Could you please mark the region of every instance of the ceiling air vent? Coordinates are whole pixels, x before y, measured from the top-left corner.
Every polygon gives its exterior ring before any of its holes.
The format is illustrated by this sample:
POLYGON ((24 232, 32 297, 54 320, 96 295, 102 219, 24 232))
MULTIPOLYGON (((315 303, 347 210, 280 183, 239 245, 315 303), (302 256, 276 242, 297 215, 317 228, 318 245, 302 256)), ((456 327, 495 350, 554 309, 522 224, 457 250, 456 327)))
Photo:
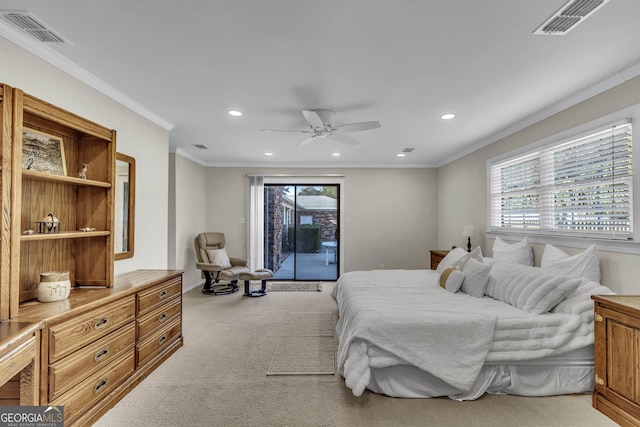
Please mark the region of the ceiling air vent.
POLYGON ((414 148, 406 148, 401 152, 406 153, 410 153, 415 150, 414 149, 414 148))
POLYGON ((541 35, 564 35, 588 17, 610 0, 571 0, 566 4, 550 18, 534 31, 534 34, 541 35))
POLYGON ((41 42, 48 43, 68 43, 67 40, 48 27, 29 12, 19 11, 1 11, 2 18, 33 38, 41 42))
POLYGON ((210 148, 205 145, 199 144, 194 144, 194 146, 198 148, 203 150, 207 150, 210 148))

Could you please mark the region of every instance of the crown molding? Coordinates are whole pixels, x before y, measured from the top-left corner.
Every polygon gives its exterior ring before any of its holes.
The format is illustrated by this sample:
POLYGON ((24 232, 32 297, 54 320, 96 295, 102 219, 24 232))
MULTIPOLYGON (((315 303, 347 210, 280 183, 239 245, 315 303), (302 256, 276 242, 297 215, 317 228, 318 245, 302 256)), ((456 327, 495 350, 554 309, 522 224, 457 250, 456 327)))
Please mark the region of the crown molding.
POLYGON ((192 161, 204 167, 208 167, 209 165, 205 162, 204 162, 200 159, 194 156, 190 153, 183 149, 178 147, 176 148, 170 146, 170 152, 192 161))
POLYGON ((151 111, 89 72, 55 51, 44 44, 37 41, 24 34, 10 24, 0 20, 0 35, 43 60, 47 62, 80 81, 150 121, 166 130, 171 132, 175 125, 151 111))

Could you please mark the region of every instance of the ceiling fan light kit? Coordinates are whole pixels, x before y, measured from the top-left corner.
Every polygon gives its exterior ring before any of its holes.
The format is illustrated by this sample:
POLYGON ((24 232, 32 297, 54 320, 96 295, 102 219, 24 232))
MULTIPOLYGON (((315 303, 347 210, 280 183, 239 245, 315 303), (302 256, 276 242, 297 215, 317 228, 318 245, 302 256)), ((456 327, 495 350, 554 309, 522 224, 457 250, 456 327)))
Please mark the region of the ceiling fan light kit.
POLYGON ((378 121, 374 121, 355 123, 335 126, 335 112, 327 109, 302 110, 303 115, 310 127, 310 130, 261 130, 264 132, 294 132, 306 134, 312 134, 308 137, 296 145, 299 147, 306 145, 315 139, 321 137, 328 137, 345 144, 356 145, 361 141, 343 134, 344 133, 355 132, 379 128, 382 127, 378 121))

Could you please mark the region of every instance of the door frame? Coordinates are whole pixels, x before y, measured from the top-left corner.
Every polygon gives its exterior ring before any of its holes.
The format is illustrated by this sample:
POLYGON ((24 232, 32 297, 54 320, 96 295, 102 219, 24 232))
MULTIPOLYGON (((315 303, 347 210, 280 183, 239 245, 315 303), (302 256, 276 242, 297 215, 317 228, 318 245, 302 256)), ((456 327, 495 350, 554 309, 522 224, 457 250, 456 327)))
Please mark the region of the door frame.
POLYGON ((265 174, 263 184, 265 185, 269 184, 284 185, 288 184, 295 185, 335 185, 339 186, 339 229, 338 264, 338 279, 344 272, 344 258, 345 236, 344 230, 345 218, 344 212, 345 204, 345 181, 343 175, 311 175, 307 176, 301 175, 288 175, 287 174, 270 176, 265 174))

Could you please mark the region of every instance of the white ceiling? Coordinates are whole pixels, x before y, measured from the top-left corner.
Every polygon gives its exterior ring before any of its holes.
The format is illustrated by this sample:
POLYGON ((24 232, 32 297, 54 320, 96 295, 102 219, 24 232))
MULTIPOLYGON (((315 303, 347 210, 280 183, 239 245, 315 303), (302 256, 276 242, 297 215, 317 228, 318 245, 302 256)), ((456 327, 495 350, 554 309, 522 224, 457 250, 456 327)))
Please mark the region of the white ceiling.
MULTIPOLYGON (((71 42, 35 48, 50 57, 49 48, 94 76, 84 80, 98 82, 99 89, 132 106, 170 130, 171 148, 206 165, 345 166, 437 166, 484 145, 625 80, 640 74, 640 0, 612 0, 564 36, 532 35, 533 31, 564 5, 567 0, 151 0, 0 0, 0 10, 26 10, 71 42), (308 129, 300 110, 326 107, 336 111, 336 124, 378 120, 382 128, 349 134, 362 142, 354 147, 326 138, 319 138, 305 147, 295 148, 307 135, 292 133, 262 133, 261 129, 308 129), (443 121, 438 117, 444 112, 456 112, 455 120, 443 121), (243 117, 233 118, 225 113, 231 108, 243 111, 243 117), (394 156, 405 148, 416 148, 404 158, 394 156), (199 150, 194 144, 205 144, 210 150, 199 150)), ((8 24, 2 24, 0 34, 17 41, 8 24)))

